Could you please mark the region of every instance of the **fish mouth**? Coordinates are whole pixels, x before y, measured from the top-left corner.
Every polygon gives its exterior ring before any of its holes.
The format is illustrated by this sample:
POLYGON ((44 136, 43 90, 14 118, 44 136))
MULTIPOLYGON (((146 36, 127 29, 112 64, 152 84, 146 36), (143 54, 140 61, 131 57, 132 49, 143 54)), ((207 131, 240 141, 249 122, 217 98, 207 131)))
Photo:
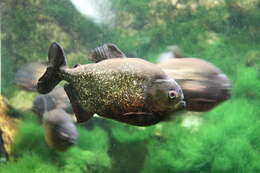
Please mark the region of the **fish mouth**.
POLYGON ((77 139, 72 138, 68 140, 67 139, 67 144, 70 146, 75 145, 77 143, 77 139))
POLYGON ((184 110, 186 107, 186 102, 182 100, 183 101, 181 101, 177 104, 175 105, 175 109, 179 111, 180 110, 184 110))
POLYGON ((76 144, 77 143, 77 139, 73 138, 69 138, 65 140, 63 140, 62 144, 63 142, 64 147, 67 147, 65 148, 70 147, 76 144))

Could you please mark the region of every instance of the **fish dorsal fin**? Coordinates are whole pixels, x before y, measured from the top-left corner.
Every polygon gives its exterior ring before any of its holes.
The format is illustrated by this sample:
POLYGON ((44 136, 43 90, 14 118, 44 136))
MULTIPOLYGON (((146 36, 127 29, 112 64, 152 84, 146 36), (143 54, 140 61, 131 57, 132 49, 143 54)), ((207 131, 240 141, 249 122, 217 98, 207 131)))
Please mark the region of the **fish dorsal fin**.
POLYGON ((111 43, 107 43, 94 49, 92 52, 91 60, 97 63, 98 62, 99 62, 103 60, 115 58, 124 58, 126 57, 124 53, 114 44, 111 43))

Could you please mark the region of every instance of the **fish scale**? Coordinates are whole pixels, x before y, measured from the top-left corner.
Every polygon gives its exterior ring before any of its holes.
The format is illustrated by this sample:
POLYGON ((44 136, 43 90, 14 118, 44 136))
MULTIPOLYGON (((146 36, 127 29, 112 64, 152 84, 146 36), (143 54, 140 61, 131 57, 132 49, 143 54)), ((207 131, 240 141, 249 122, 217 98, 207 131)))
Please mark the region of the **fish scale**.
MULTIPOLYGON (((61 74, 63 78, 73 85, 74 89, 79 91, 80 103, 84 108, 88 110, 92 110, 97 113, 101 114, 110 107, 118 107, 118 113, 135 112, 142 111, 143 107, 145 104, 145 96, 144 92, 146 83, 148 82, 150 77, 144 75, 146 70, 149 70, 144 67, 140 70, 136 62, 132 63, 127 61, 123 68, 117 68, 117 62, 108 65, 114 70, 106 70, 105 66, 108 64, 104 63, 100 65, 93 64, 89 65, 80 66, 79 69, 65 69, 63 75, 61 74), (91 68, 92 65, 96 65, 91 68), (82 73, 79 71, 84 71, 82 73), (74 74, 78 73, 78 75, 74 74), (89 70, 82 70, 87 69, 89 70)), ((121 64, 123 60, 114 60, 121 64)))

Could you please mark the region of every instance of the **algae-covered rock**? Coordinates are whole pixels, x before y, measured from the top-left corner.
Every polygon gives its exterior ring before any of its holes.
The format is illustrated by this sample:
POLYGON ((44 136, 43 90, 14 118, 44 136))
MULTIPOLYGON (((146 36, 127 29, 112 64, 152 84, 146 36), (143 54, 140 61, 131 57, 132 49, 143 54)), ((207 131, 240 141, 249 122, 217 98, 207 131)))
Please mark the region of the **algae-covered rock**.
POLYGON ((11 153, 11 148, 13 141, 14 143, 14 138, 16 131, 17 126, 19 122, 19 120, 17 116, 18 115, 14 109, 6 103, 5 99, 1 96, 0 97, 0 153, 0 161, 2 160, 6 160, 8 155, 11 153))
POLYGON ((3 162, 5 162, 7 157, 7 154, 4 147, 4 142, 2 136, 3 132, 1 130, 0 133, 0 163, 3 162))

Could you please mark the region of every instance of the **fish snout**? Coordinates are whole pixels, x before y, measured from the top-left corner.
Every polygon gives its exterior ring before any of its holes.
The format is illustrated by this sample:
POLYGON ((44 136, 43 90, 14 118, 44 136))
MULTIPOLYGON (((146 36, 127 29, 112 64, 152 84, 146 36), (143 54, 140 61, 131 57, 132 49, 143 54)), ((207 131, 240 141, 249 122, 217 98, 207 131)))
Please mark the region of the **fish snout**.
POLYGON ((68 138, 66 141, 66 142, 68 145, 69 146, 75 145, 77 143, 77 139, 75 138, 68 138))
POLYGON ((177 98, 181 99, 179 100, 182 101, 184 100, 184 96, 182 90, 180 89, 177 93, 177 98))
MULTIPOLYGON (((73 129, 60 129, 59 134, 59 138, 61 142, 62 143, 66 145, 67 146, 71 146, 77 143, 78 136, 76 132, 75 133, 73 129), (68 131, 65 131, 66 130, 68 131)), ((69 128, 68 126, 67 128, 69 128)))
POLYGON ((184 110, 186 107, 186 102, 182 100, 178 102, 175 106, 175 110, 178 111, 184 110))
POLYGON ((184 94, 181 88, 181 86, 178 91, 180 92, 178 92, 180 101, 179 103, 179 107, 182 109, 185 109, 186 107, 186 102, 184 100, 184 94))
POLYGON ((186 108, 186 102, 184 101, 180 101, 179 106, 181 110, 186 108))

